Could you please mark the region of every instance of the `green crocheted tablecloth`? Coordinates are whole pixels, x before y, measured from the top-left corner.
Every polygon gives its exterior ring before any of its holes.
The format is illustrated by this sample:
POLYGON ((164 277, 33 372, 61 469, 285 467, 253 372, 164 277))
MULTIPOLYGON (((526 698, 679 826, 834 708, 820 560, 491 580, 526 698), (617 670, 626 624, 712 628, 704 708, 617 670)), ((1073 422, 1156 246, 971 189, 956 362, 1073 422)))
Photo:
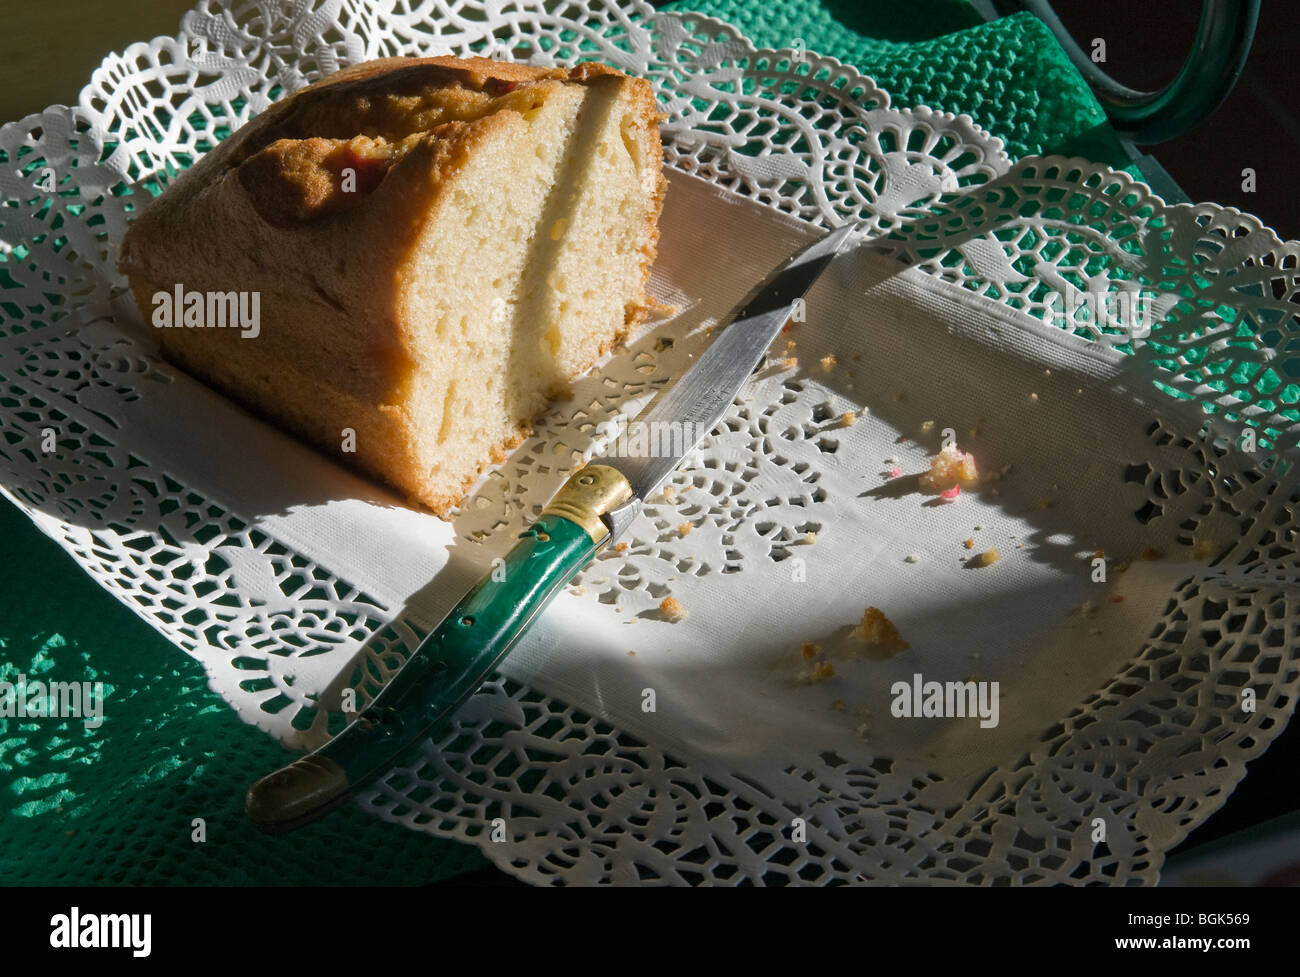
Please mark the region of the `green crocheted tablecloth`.
POLYGON ((1076 155, 1123 169, 1130 162, 1088 86, 1044 24, 1026 12, 986 24, 965 0, 815 0, 811 2, 755 2, 751 0, 680 0, 662 7, 668 11, 695 11, 732 23, 759 48, 790 48, 801 39, 805 49, 836 58, 863 71, 891 96, 891 104, 902 107, 924 104, 934 109, 969 114, 980 126, 1003 139, 1010 157, 1053 154, 1076 155))
MULTIPOLYGON (((76 564, 8 502, 0 507, 0 681, 47 676, 105 682, 105 723, 92 731, 78 721, 0 719, 0 884, 140 884, 425 883, 485 865, 482 855, 468 846, 434 839, 347 808, 294 835, 272 840, 254 831, 242 814, 243 793, 250 781, 282 764, 289 754, 258 730, 244 724, 208 686, 203 668, 148 627, 80 571, 76 564), (195 818, 203 818, 206 842, 195 842, 195 818)), ((963 0, 764 0, 688 0, 665 9, 694 10, 732 22, 760 47, 790 47, 799 39, 808 50, 836 57, 868 73, 901 106, 920 104, 968 115, 1005 141, 1010 156, 1062 152, 1120 165, 1127 162, 1099 107, 1047 29, 1027 14, 985 24, 963 0)))

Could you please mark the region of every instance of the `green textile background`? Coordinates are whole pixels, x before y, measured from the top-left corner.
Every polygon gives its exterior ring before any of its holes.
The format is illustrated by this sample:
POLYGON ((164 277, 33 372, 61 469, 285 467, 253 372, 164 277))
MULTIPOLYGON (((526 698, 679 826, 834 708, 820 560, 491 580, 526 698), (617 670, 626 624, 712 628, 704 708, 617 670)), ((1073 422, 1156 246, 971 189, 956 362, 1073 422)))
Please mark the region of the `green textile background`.
POLYGON ((0 720, 0 884, 380 884, 428 882, 487 864, 475 848, 431 838, 348 807, 297 833, 275 839, 260 835, 242 813, 243 793, 251 782, 293 757, 257 728, 244 724, 220 697, 208 689, 205 671, 86 576, 75 562, 7 502, 0 504, 0 680, 102 681, 105 689, 104 723, 93 730, 80 719, 0 720), (193 818, 205 819, 206 843, 192 842, 193 818))
POLYGON ((1130 162, 1092 93, 1049 30, 1026 12, 986 24, 965 0, 825 0, 773 2, 750 0, 679 0, 661 9, 676 12, 696 11, 733 24, 759 48, 789 48, 801 38, 805 50, 834 57, 868 75, 890 95, 893 107, 925 105, 938 110, 968 114, 983 128, 1003 139, 1010 157, 1058 154, 1081 156, 1122 169, 1130 162))
MULTIPOLYGON (((89 731, 80 720, 0 720, 0 884, 402 884, 430 882, 487 864, 476 850, 379 821, 350 807, 293 835, 273 840, 257 834, 242 815, 243 792, 251 781, 282 764, 290 755, 254 727, 244 725, 208 685, 202 668, 100 588, 13 506, 0 502, 0 679, 103 681, 108 690, 104 725, 89 731), (193 817, 206 819, 206 844, 191 841, 193 817)), ((1047 29, 1026 14, 984 25, 963 0, 685 0, 666 9, 695 10, 732 22, 761 47, 788 47, 801 38, 807 50, 834 56, 870 74, 899 107, 920 104, 969 115, 1005 140, 1011 156, 1060 152, 1120 165, 1127 163, 1096 102, 1047 29)))

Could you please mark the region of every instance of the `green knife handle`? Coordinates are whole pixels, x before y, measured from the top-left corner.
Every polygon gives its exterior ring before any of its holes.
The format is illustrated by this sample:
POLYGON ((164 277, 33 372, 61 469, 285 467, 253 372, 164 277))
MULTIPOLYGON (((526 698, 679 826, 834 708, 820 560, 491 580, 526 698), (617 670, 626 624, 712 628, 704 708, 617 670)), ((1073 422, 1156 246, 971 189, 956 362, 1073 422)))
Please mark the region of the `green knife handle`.
POLYGON ((385 773, 404 750, 425 738, 432 729, 458 709, 491 674, 555 594, 610 540, 610 532, 599 517, 632 494, 623 476, 608 466, 592 465, 574 475, 504 558, 455 607, 422 643, 359 717, 321 748, 257 782, 249 790, 245 809, 261 829, 277 834, 311 822, 346 801, 352 793, 385 773))

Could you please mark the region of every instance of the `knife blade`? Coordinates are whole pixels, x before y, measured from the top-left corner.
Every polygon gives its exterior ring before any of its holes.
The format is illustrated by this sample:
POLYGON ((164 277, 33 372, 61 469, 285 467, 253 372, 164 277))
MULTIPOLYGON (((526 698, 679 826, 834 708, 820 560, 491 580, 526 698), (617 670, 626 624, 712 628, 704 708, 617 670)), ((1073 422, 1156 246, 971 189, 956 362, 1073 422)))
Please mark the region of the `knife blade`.
POLYGON ((742 302, 723 331, 673 385, 650 403, 631 423, 653 431, 662 424, 681 432, 664 451, 661 439, 645 439, 647 450, 596 459, 573 474, 545 506, 540 517, 523 531, 503 561, 458 602, 356 719, 320 748, 252 784, 246 798, 246 813, 259 829, 276 835, 317 820, 386 773, 404 751, 425 739, 459 709, 488 678, 551 599, 602 549, 626 531, 650 496, 718 424, 771 343, 828 265, 851 242, 855 227, 846 224, 823 235, 782 263, 742 302))

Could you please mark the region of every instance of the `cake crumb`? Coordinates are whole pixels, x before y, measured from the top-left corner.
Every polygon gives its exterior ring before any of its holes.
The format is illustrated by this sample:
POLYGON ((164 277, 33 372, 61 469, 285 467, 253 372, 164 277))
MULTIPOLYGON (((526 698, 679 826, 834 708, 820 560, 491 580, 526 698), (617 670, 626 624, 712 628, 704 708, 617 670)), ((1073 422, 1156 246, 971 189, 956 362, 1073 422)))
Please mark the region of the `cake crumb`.
POLYGON ((823 661, 814 666, 811 674, 813 681, 826 681, 834 676, 834 669, 830 662, 823 661))
POLYGON ((621 553, 626 552, 628 548, 628 544, 625 542, 620 542, 615 544, 614 548, 617 552, 621 553))
POLYGON ((838 712, 844 712, 847 708, 846 703, 841 699, 837 699, 832 702, 831 707, 832 710, 838 712))
POLYGON ((819 655, 821 650, 818 644, 811 642, 803 642, 800 647, 800 654, 804 661, 809 661, 815 658, 819 655))
POLYGON ((845 411, 840 418, 840 423, 842 427, 849 427, 855 425, 858 419, 858 415, 856 411, 845 411))
POLYGON ((678 526, 676 530, 680 537, 686 537, 694 528, 692 523, 688 522, 684 522, 678 526))
POLYGON ((820 360, 820 364, 824 372, 830 372, 836 365, 837 362, 836 357, 833 353, 825 356, 820 360))
POLYGON ((904 561, 910 564, 917 564, 920 560, 920 556, 914 553, 906 556, 904 561))
POLYGON ((909 643, 902 639, 896 627, 879 608, 872 606, 867 608, 859 624, 851 633, 851 637, 865 644, 883 648, 888 651, 901 652, 910 647, 909 643))
POLYGON ((933 420, 927 420, 922 422, 920 429, 922 433, 929 433, 934 429, 935 423, 933 420))
POLYGON ((791 339, 792 340, 787 340, 785 348, 788 353, 791 352, 796 348, 797 344, 795 340, 791 339))
POLYGON ((805 545, 815 545, 818 537, 816 532, 806 532, 803 537, 805 545))
POLYGON ((686 611, 679 601, 670 595, 664 598, 659 607, 659 608, 665 619, 671 623, 678 623, 683 620, 688 616, 686 611))
POLYGON ((930 471, 920 475, 920 487, 926 490, 941 492, 957 487, 971 488, 978 484, 979 474, 973 455, 960 450, 954 442, 950 442, 932 459, 930 471))
POLYGON ((1033 402, 1038 402, 1039 398, 1037 393, 1030 393, 1030 400, 1033 402))
POLYGON ((1161 551, 1152 547, 1145 547, 1140 554, 1140 558, 1147 561, 1159 559, 1163 555, 1161 551))
POLYGON ((1211 541, 1207 539, 1198 539, 1194 541, 1192 552, 1193 557, 1197 559, 1206 559, 1213 556, 1217 551, 1217 546, 1211 541))
POLYGON ((981 567, 991 566, 1000 560, 1000 551, 996 548, 991 548, 973 558, 974 564, 981 567))
POLYGON ((973 538, 969 538, 964 540, 962 545, 968 550, 973 549, 975 542, 973 538))
POLYGON ((675 501, 676 491, 675 487, 671 485, 666 485, 662 490, 665 500, 669 502, 675 501))
POLYGON ((786 357, 781 360, 781 365, 787 369, 796 369, 798 366, 798 358, 793 356, 786 357))
POLYGON ((635 656, 636 652, 633 650, 629 650, 627 653, 628 656, 635 656))

